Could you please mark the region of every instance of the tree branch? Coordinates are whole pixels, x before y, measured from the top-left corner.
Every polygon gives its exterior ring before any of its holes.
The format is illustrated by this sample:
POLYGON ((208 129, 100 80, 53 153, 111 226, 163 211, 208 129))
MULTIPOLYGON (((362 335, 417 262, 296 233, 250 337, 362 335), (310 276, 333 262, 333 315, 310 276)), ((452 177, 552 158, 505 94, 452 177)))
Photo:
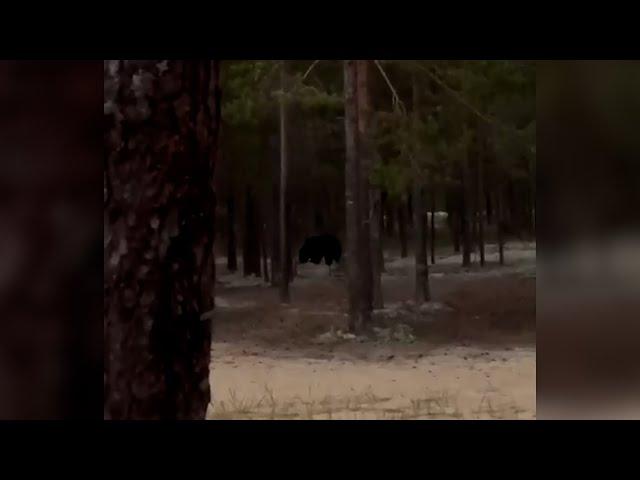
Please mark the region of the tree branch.
POLYGON ((302 80, 305 80, 312 70, 320 61, 321 60, 315 60, 310 66, 305 73, 302 78, 302 80))
POLYGON ((453 96, 461 103, 469 109, 480 118, 489 123, 495 123, 495 119, 489 117, 482 113, 467 101, 461 94, 450 87, 436 75, 428 69, 417 63, 415 63, 415 67, 416 66, 425 72, 437 83, 453 96))
POLYGON ((385 72, 378 60, 374 60, 374 62, 380 71, 382 75, 390 89, 393 95, 394 106, 397 106, 404 113, 406 110, 403 103, 400 98, 385 72))

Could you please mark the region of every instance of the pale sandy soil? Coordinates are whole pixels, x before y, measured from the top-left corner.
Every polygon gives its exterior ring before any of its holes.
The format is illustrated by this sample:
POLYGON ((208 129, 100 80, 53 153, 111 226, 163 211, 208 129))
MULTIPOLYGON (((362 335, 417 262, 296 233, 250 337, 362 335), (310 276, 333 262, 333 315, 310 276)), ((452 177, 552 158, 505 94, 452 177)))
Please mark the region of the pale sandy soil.
POLYGON ((230 275, 222 276, 223 282, 217 289, 218 308, 215 314, 211 377, 213 404, 208 413, 208 419, 488 419, 496 418, 529 419, 536 417, 535 290, 535 244, 517 244, 508 248, 506 268, 491 264, 481 271, 478 266, 462 272, 453 256, 442 256, 432 270, 433 305, 417 315, 404 307, 412 292, 412 262, 390 256, 383 284, 386 309, 376 315, 376 325, 387 328, 400 324, 409 325, 413 334, 410 340, 381 339, 372 334, 367 340, 334 338, 321 342, 331 328, 344 329, 346 300, 344 278, 339 275, 330 277, 326 267, 301 267, 300 274, 292 286, 292 305, 286 308, 278 303, 276 290, 230 275))
POLYGON ((214 345, 218 360, 212 368, 212 385, 216 393, 212 418, 386 419, 475 418, 535 418, 535 350, 531 348, 503 351, 484 352, 478 349, 459 347, 436 350, 421 358, 395 358, 391 360, 370 361, 339 359, 309 359, 237 354, 226 344, 214 345))

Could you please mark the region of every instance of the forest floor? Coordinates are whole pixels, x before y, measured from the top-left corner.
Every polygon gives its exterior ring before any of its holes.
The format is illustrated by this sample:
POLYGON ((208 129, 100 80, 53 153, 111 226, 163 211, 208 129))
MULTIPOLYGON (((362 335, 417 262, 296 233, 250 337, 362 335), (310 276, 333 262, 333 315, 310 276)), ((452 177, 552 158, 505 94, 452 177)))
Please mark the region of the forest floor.
POLYGON ((353 338, 343 333, 346 329, 346 280, 340 272, 330 274, 327 266, 302 265, 291 287, 291 306, 279 304, 278 290, 262 284, 261 280, 227 273, 223 263, 219 264, 212 352, 211 381, 213 401, 206 416, 211 419, 421 419, 490 418, 527 419, 536 418, 536 328, 535 243, 508 243, 505 253, 506 266, 499 266, 496 245, 487 245, 487 265, 481 269, 476 262, 468 269, 461 268, 461 256, 443 250, 429 269, 433 301, 417 310, 411 301, 414 288, 413 257, 401 259, 396 252, 386 252, 383 285, 385 309, 375 312, 375 330, 367 336, 353 338))

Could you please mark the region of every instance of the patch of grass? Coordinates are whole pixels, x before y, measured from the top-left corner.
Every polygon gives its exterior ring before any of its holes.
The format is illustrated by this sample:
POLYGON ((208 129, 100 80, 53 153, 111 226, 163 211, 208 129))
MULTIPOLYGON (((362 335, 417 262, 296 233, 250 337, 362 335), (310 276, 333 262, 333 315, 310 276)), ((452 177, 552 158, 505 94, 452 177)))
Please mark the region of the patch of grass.
MULTIPOLYGON (((229 390, 227 399, 216 402, 210 419, 311 419, 360 418, 404 420, 419 419, 459 419, 465 417, 459 407, 456 394, 450 392, 427 392, 423 397, 410 399, 405 405, 393 406, 383 406, 392 398, 376 395, 370 388, 357 395, 340 398, 328 395, 320 399, 312 399, 310 389, 307 398, 297 396, 285 401, 279 401, 271 388, 265 385, 265 393, 257 400, 242 398, 234 390, 229 390)), ((512 401, 496 401, 496 398, 485 394, 481 399, 477 407, 471 411, 471 418, 485 418, 494 419, 517 418, 526 411, 512 401)))
POLYGON ((480 403, 476 409, 472 410, 472 414, 478 418, 482 418, 487 417, 491 419, 515 419, 519 418, 519 414, 526 412, 526 410, 520 407, 512 400, 505 402, 497 402, 485 395, 481 399, 480 403))

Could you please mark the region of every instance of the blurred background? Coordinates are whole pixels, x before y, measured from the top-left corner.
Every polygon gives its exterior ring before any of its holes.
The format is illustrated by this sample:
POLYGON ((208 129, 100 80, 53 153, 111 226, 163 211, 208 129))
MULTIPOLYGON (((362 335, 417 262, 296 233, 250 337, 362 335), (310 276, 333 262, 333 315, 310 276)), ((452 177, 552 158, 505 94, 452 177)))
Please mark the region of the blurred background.
POLYGON ((102 227, 99 214, 102 145, 99 125, 102 90, 99 62, 19 61, 0 61, 0 398, 0 419, 99 418, 99 374, 102 369, 102 337, 100 333, 102 258, 101 245, 102 227))
POLYGON ((539 213, 538 217, 537 338, 537 418, 640 418, 638 391, 640 367, 640 262, 638 208, 640 197, 640 137, 636 131, 640 113, 640 63, 633 61, 539 62, 537 92, 539 130, 537 139, 540 167, 537 178, 539 213))

